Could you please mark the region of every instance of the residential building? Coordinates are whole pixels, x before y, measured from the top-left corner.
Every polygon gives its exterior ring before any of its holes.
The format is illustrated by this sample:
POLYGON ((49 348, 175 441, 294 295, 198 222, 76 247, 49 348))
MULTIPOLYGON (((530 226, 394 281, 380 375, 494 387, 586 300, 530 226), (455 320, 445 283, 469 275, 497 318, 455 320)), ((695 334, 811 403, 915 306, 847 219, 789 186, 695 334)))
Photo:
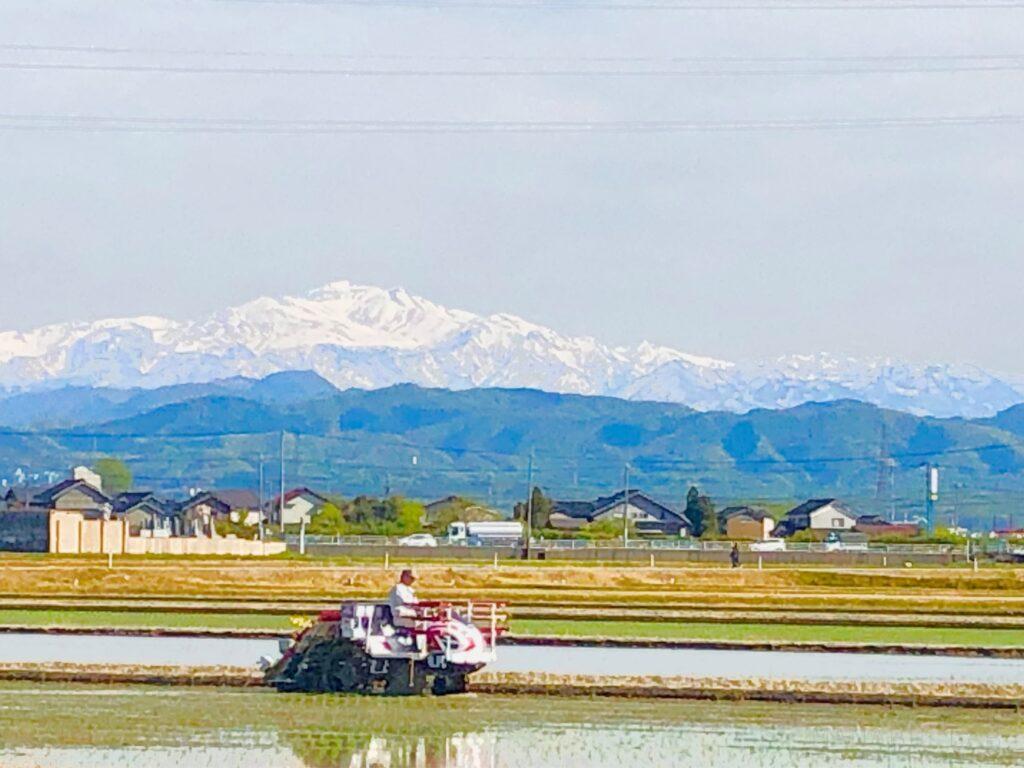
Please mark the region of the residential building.
POLYGON ((732 540, 762 540, 770 538, 777 522, 764 510, 748 506, 734 506, 723 509, 719 514, 720 523, 723 527, 725 535, 732 540))
POLYGON ((600 497, 592 501, 554 501, 549 521, 551 527, 566 530, 575 530, 586 524, 603 520, 622 519, 624 514, 633 522, 638 533, 651 534, 685 535, 690 527, 685 515, 653 499, 640 490, 631 490, 625 503, 625 492, 621 491, 606 497, 600 497))
POLYGON ((150 491, 121 493, 114 498, 112 504, 112 517, 127 520, 131 535, 139 535, 146 531, 155 536, 172 536, 181 534, 182 526, 181 511, 176 503, 158 498, 150 491))
POLYGON ((0 511, 7 512, 26 511, 36 509, 31 501, 39 494, 47 490, 47 486, 13 486, 6 489, 5 493, 0 498, 0 511))
POLYGON ((771 535, 777 537, 788 537, 799 531, 809 529, 823 534, 829 531, 851 530, 857 524, 857 517, 844 503, 834 498, 812 499, 788 511, 771 535))
POLYGON ((284 495, 284 502, 282 508, 280 496, 275 497, 268 505, 266 512, 266 517, 283 525, 296 525, 304 521, 308 524, 313 517, 329 502, 326 498, 306 487, 299 487, 287 491, 284 495))
POLYGON ((32 507, 60 511, 70 511, 81 512, 88 517, 97 517, 108 516, 111 511, 111 499, 97 487, 87 480, 71 478, 63 481, 35 495, 30 502, 32 507))
POLYGON ((424 505, 424 517, 429 520, 435 519, 442 512, 461 502, 461 497, 453 494, 448 496, 431 502, 424 505))
POLYGON ((215 521, 226 520, 248 524, 257 524, 259 516, 259 497, 250 490, 231 489, 229 490, 207 491, 199 492, 181 506, 182 535, 202 535, 211 536, 215 535, 215 521))

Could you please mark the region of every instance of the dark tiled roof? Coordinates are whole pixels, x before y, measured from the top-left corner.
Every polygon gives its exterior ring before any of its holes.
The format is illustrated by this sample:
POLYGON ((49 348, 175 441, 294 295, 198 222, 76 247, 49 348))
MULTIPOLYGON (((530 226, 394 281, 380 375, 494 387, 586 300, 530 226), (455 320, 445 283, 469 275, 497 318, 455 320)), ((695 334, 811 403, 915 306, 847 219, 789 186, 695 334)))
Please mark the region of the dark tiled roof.
MULTIPOLYGON (((326 504, 328 500, 321 495, 313 491, 307 487, 297 487, 286 492, 284 496, 284 503, 288 503, 296 498, 306 495, 310 496, 322 503, 326 504)), ((272 499, 270 504, 272 508, 276 508, 280 503, 280 495, 272 499)))
POLYGON ((72 490, 79 490, 98 504, 109 504, 111 500, 106 495, 83 480, 77 479, 69 479, 57 484, 36 495, 32 500, 33 504, 39 506, 50 506, 59 498, 72 490))
POLYGON ((157 498, 152 492, 127 492, 118 495, 113 501, 113 512, 118 513, 124 513, 140 507, 146 507, 161 516, 173 516, 179 512, 179 505, 174 502, 157 498))
POLYGON ((808 515, 829 504, 837 502, 836 498, 825 498, 823 499, 811 499, 792 509, 787 512, 786 517, 799 517, 804 515, 808 515))
POLYGON ((182 508, 188 508, 210 500, 226 508, 230 511, 240 509, 259 510, 259 499, 257 494, 253 491, 241 489, 225 489, 227 490, 206 491, 195 495, 184 504, 182 508))
POLYGON ((593 515, 595 507, 594 503, 582 501, 554 501, 552 507, 552 513, 560 513, 568 517, 580 519, 590 518, 593 515))
POLYGON ((127 492, 116 495, 113 500, 112 504, 114 512, 119 512, 133 507, 153 496, 152 492, 127 492))
POLYGON ((3 497, 10 502, 27 503, 43 492, 47 490, 50 486, 12 486, 6 490, 3 497))
MULTIPOLYGON (((624 491, 619 491, 609 496, 601 497, 593 501, 557 501, 553 503, 552 513, 559 513, 572 518, 589 520, 623 503, 624 491)), ((660 520, 673 520, 688 523, 684 515, 656 501, 639 490, 630 490, 629 495, 629 503, 642 509, 660 520)))
POLYGON ((451 495, 444 498, 436 500, 425 505, 424 509, 429 512, 438 509, 443 508, 459 500, 458 495, 451 495))
POLYGON ((719 519, 726 521, 734 517, 741 516, 746 516, 754 520, 760 521, 766 519, 775 519, 765 511, 758 508, 747 506, 734 506, 723 509, 719 514, 719 519))

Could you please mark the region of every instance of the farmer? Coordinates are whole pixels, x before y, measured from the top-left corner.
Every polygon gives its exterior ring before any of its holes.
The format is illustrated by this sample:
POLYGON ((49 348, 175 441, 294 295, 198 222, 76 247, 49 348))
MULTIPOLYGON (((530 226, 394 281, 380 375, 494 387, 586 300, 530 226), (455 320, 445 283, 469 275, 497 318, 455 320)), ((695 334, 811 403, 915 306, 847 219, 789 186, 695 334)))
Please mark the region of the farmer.
POLYGON ((412 586, 416 580, 416 574, 412 569, 406 568, 401 571, 398 583, 393 586, 388 595, 388 604, 391 609, 393 621, 396 627, 410 628, 415 625, 416 613, 414 606, 419 603, 412 586))

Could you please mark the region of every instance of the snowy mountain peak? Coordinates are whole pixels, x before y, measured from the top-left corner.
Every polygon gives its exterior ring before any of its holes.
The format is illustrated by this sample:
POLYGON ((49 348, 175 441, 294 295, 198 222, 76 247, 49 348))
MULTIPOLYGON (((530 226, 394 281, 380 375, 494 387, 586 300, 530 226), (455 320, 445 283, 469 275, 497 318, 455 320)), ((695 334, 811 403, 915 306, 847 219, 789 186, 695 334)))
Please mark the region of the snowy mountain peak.
POLYGON ((853 398, 921 414, 985 416, 1024 400, 1015 386, 971 366, 915 365, 881 358, 865 360, 826 354, 791 355, 768 362, 740 365, 644 342, 635 347, 610 347, 590 337, 571 337, 511 314, 480 315, 442 306, 398 288, 386 289, 340 280, 295 297, 258 298, 193 321, 180 322, 154 316, 51 325, 24 333, 0 332, 0 388, 20 389, 67 384, 155 387, 173 383, 202 382, 239 375, 257 377, 288 370, 313 370, 339 387, 375 388, 405 382, 456 389, 484 386, 529 387, 553 391, 676 402, 705 410, 787 407, 812 400, 853 398))

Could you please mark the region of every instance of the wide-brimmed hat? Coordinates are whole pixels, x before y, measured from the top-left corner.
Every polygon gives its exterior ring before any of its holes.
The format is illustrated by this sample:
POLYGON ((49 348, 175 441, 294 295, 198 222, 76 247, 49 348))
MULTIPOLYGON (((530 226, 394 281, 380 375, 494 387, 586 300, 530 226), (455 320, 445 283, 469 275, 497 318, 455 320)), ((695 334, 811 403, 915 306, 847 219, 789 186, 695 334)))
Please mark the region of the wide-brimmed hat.
POLYGON ((404 578, 408 575, 412 580, 416 580, 418 577, 414 569, 410 568, 406 568, 401 571, 400 575, 400 579, 404 578))

